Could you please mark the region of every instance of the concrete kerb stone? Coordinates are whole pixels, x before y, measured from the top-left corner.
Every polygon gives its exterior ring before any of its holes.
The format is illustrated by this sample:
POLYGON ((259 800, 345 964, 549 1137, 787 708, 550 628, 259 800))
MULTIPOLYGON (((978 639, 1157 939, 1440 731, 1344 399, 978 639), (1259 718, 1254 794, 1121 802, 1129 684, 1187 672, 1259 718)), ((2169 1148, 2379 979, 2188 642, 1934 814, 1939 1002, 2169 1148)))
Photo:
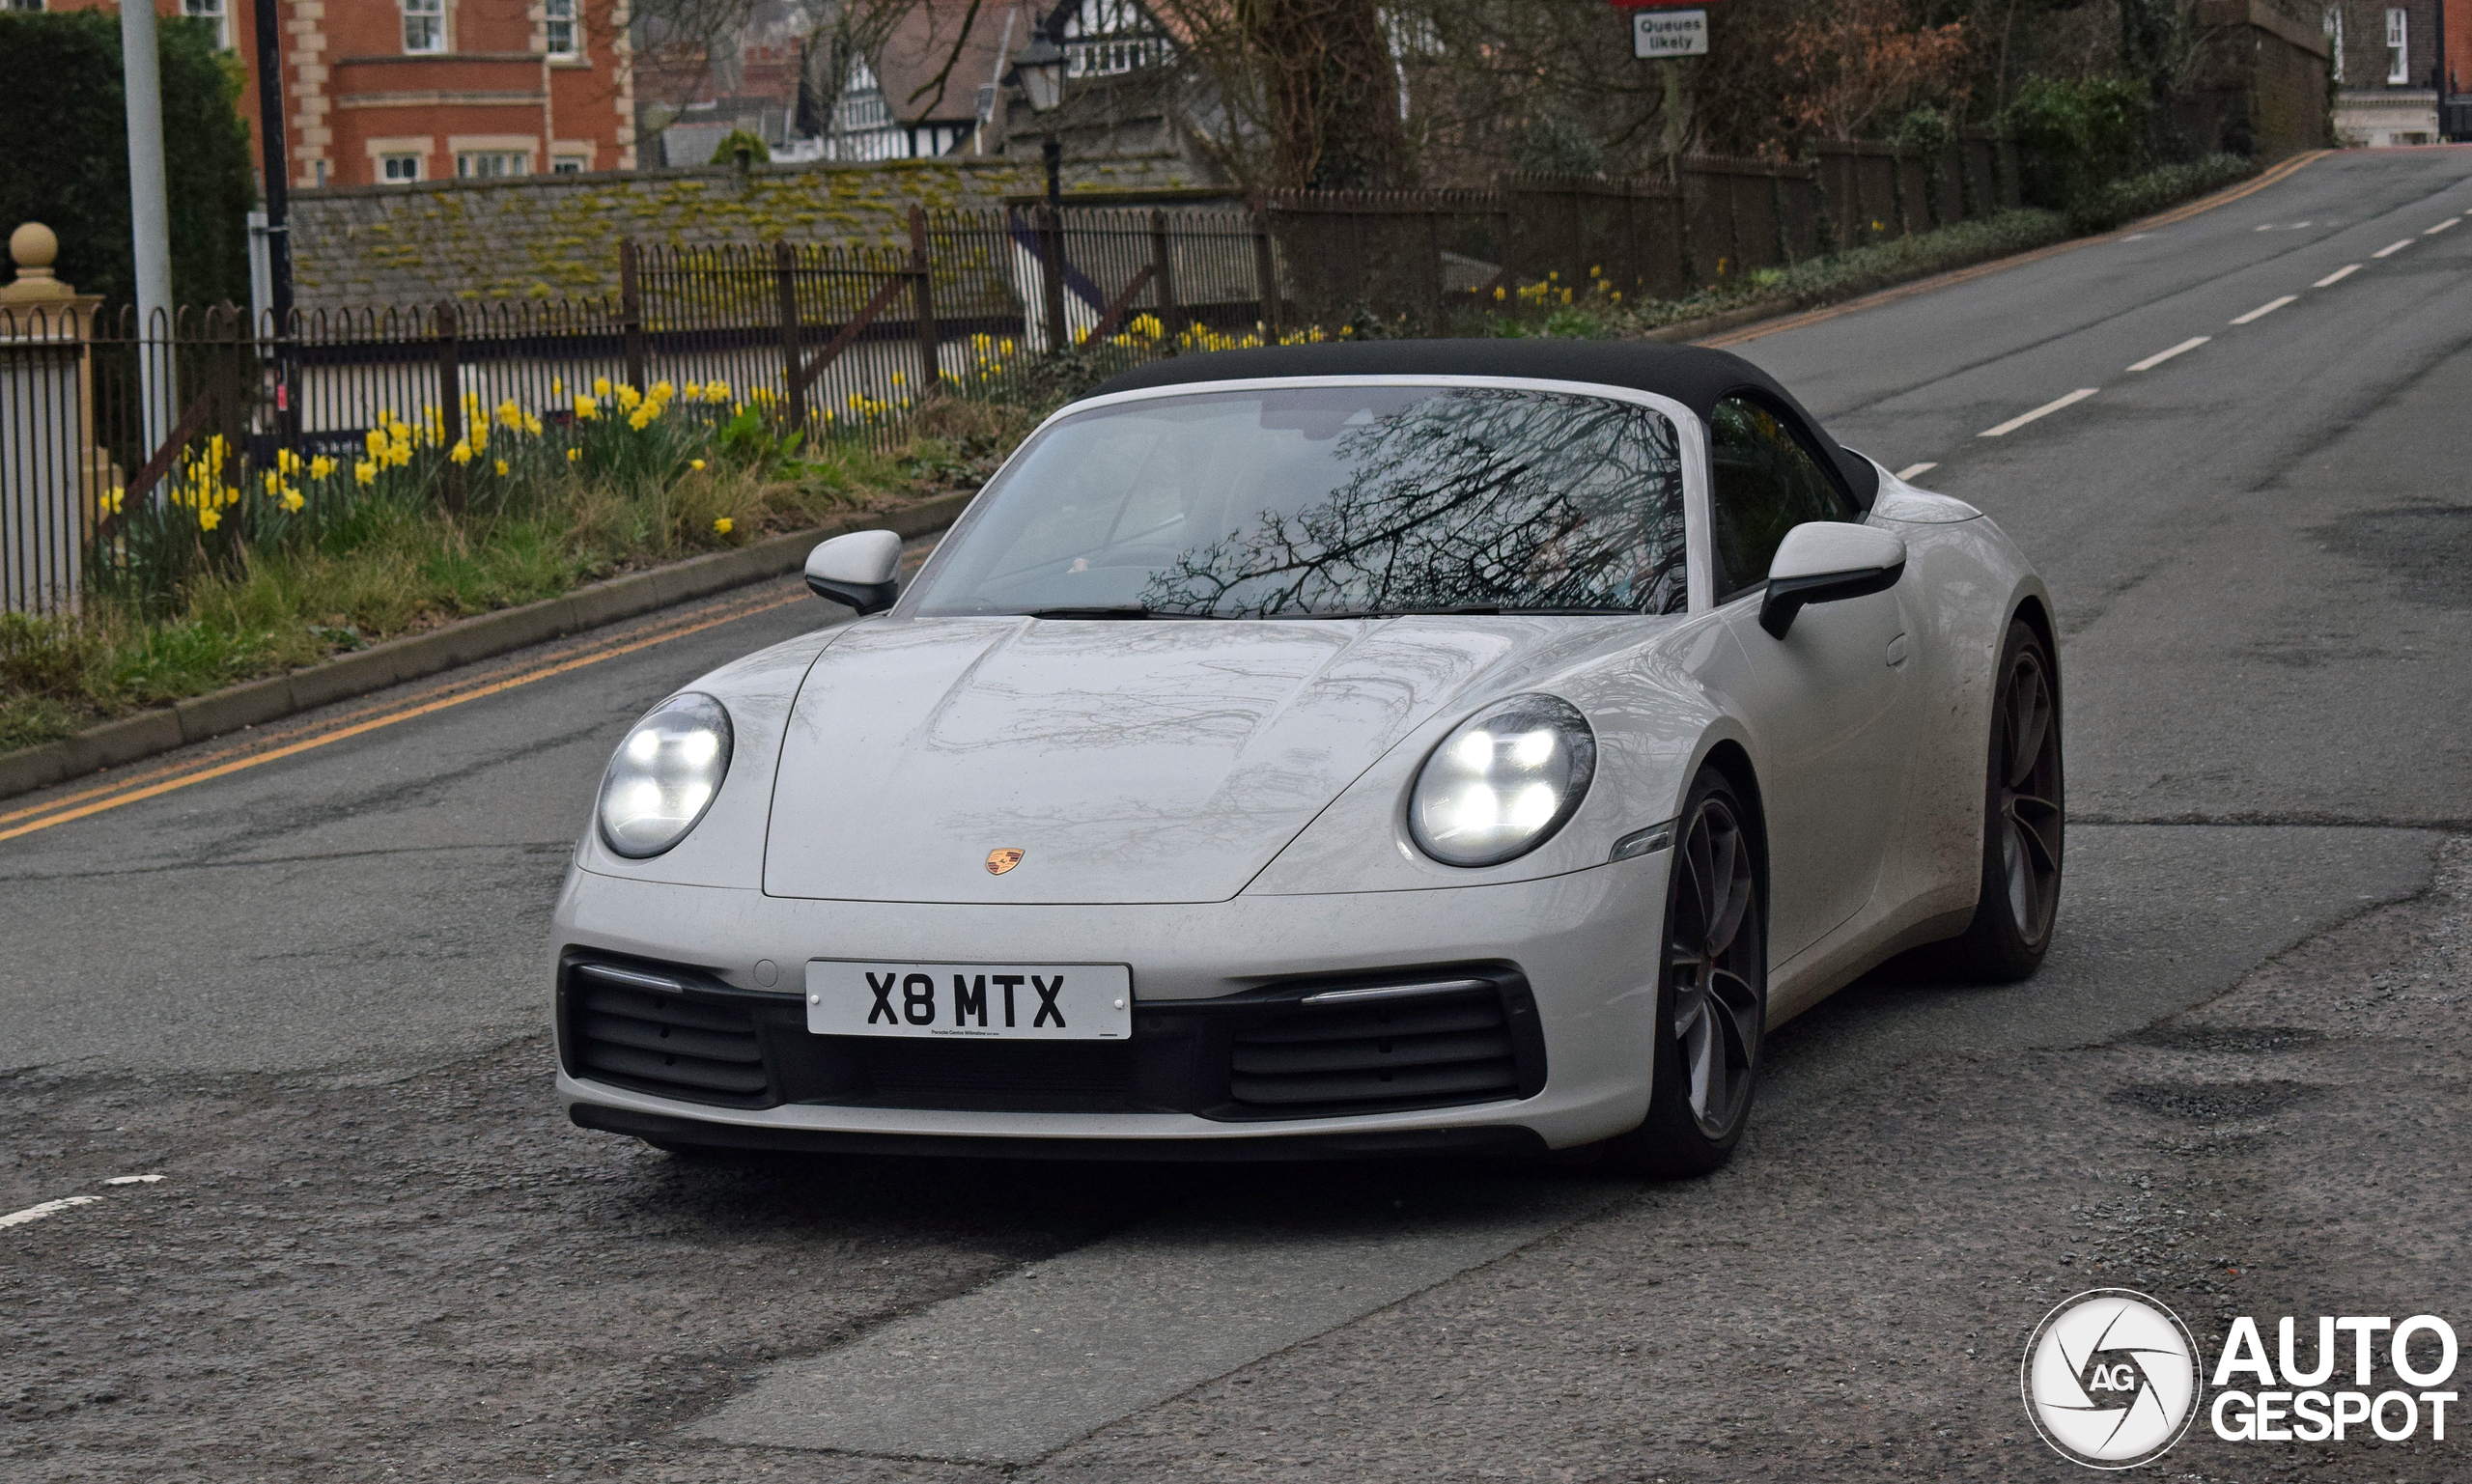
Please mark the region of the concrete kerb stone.
POLYGON ((283 675, 252 681, 87 729, 74 737, 0 755, 0 799, 248 727, 801 569, 809 550, 821 540, 861 529, 891 529, 907 540, 945 528, 959 516, 974 492, 958 490, 883 515, 855 517, 827 526, 596 583, 563 596, 467 619, 426 633, 399 638, 283 675))

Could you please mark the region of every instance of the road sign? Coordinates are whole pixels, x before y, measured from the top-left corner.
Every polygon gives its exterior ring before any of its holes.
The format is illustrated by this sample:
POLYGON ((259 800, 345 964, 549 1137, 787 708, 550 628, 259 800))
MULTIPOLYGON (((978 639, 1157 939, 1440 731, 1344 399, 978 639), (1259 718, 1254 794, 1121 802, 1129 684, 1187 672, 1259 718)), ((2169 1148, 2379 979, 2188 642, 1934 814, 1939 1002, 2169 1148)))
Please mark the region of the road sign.
POLYGON ((1703 9, 1661 10, 1635 11, 1633 17, 1635 56, 1643 59, 1702 55, 1708 52, 1707 12, 1703 9))

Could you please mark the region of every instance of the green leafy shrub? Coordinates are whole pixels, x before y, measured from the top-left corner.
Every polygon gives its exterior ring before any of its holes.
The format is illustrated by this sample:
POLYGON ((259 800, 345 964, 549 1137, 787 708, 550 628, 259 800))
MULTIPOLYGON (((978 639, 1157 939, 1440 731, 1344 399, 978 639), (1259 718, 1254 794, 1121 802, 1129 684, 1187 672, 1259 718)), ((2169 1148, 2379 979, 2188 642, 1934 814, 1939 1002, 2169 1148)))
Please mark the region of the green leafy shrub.
POLYGON ((2018 143, 2023 189, 2028 204, 2064 210, 2108 182, 2145 167, 2152 103, 2146 83, 2125 75, 2105 75, 2075 82, 2035 77, 2026 83, 2004 116, 2006 127, 2018 143))
POLYGON ((2136 219, 2253 176, 2258 168, 2253 160, 2230 154, 2216 154, 2186 164, 2172 165, 2104 183, 2073 202, 2066 212, 2070 230, 2081 235, 2106 232, 2136 219))
MULTIPOLYGON (((0 87, 0 137, 11 141, 0 173, 0 232, 27 220, 43 221, 61 239, 56 270, 62 279, 116 307, 134 301, 126 133, 119 22, 110 9, 51 14, 0 9, 0 59, 5 59, 7 83, 0 87)), ((239 113, 239 71, 215 51, 209 23, 168 16, 159 23, 159 67, 174 298, 188 306, 249 301, 245 215, 257 198, 247 131, 239 113)))

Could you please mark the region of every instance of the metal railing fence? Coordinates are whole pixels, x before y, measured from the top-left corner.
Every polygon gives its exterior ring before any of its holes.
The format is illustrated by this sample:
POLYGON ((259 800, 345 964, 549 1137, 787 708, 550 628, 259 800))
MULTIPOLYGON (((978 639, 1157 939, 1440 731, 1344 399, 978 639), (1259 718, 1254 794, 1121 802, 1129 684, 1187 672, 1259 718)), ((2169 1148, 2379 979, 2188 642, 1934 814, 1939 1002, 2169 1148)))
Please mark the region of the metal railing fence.
POLYGON ((728 429, 891 448, 931 395, 1039 404, 1097 374, 1166 354, 1354 334, 1450 334, 1485 314, 1549 314, 1571 304, 1668 296, 1823 252, 1995 211, 2017 202, 2017 166, 2006 143, 1969 136, 1928 153, 1877 144, 1822 144, 1807 164, 1682 157, 1655 180, 1503 178, 1490 190, 1258 193, 1242 209, 1019 206, 935 213, 912 207, 907 245, 619 243, 621 293, 613 299, 419 305, 295 315, 283 325, 228 307, 150 319, 67 307, 0 308, 0 611, 72 612, 95 582, 173 581, 183 563, 374 497, 432 501, 453 511, 568 462, 594 468, 625 454, 610 439, 716 439, 728 429))

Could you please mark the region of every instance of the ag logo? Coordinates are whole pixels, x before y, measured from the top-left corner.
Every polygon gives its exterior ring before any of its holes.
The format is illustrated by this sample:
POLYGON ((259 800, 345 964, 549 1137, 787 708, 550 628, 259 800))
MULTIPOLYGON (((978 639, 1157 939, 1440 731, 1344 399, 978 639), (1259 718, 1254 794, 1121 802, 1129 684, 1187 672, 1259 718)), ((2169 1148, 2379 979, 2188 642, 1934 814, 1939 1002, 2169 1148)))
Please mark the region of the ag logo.
POLYGON ((2183 1436, 2198 1411, 2200 1377, 2195 1341, 2179 1319, 2156 1301, 2126 1290, 2101 1289, 2076 1295, 2046 1314, 2030 1340, 2021 1374, 2027 1413, 2044 1441, 2069 1460, 2097 1469, 2126 1469, 2157 1459, 2183 1436))
POLYGON ((986 858, 985 865, 989 873, 996 875, 1005 874, 1018 865, 1025 855, 1024 850, 1011 848, 1000 848, 990 852, 986 858))

